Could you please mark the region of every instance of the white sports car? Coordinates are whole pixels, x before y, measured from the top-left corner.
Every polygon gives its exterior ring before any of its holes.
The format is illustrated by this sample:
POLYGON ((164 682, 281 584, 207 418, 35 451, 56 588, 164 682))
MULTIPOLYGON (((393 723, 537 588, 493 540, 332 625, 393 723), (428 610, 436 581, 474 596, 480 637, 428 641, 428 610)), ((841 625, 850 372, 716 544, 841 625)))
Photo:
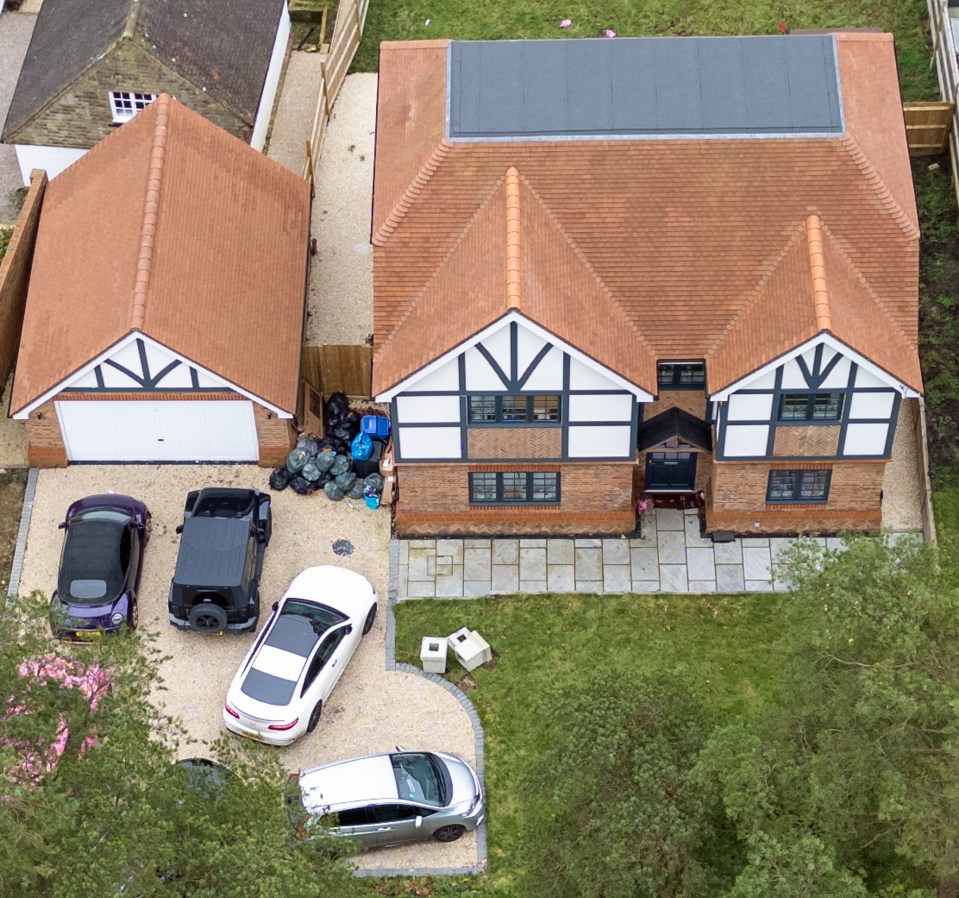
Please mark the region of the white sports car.
POLYGON ((335 566, 325 565, 306 569, 295 578, 283 598, 273 606, 273 613, 233 678, 223 710, 224 725, 232 732, 279 746, 288 745, 315 728, 320 718, 323 706, 354 653, 362 637, 372 629, 377 607, 377 595, 369 581, 360 574, 335 566))

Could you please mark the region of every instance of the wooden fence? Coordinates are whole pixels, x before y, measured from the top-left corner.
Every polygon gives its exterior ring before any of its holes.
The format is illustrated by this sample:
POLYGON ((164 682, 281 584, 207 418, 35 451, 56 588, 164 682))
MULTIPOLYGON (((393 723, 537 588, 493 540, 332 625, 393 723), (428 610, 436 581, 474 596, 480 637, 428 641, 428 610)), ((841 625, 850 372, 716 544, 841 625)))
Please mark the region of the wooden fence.
POLYGON ((919 467, 919 496, 923 536, 924 540, 929 543, 935 543, 937 539, 936 529, 931 494, 931 484, 929 476, 928 441, 924 399, 920 397, 916 400, 906 400, 906 402, 916 401, 916 412, 913 423, 913 435, 916 447, 916 460, 919 467))
MULTIPOLYGON (((948 0, 927 0, 933 48, 933 54, 942 100, 954 105, 959 99, 959 61, 949 13, 948 0)), ((950 133, 949 148, 954 187, 959 198, 959 125, 954 111, 950 125, 950 133)))
POLYGON ((908 147, 911 156, 939 155, 948 149, 950 132, 954 120, 955 104, 948 101, 904 102, 903 109, 908 147))
POLYGON ((321 65, 321 80, 319 94, 310 138, 307 142, 304 176, 313 184, 315 180, 315 171, 326 130, 335 101, 361 40, 370 0, 340 0, 337 11, 328 57, 321 65))
POLYGON ((333 345, 315 346, 305 345, 303 349, 301 368, 301 376, 318 392, 326 396, 334 392, 342 392, 350 396, 370 397, 372 382, 372 347, 365 345, 333 345))

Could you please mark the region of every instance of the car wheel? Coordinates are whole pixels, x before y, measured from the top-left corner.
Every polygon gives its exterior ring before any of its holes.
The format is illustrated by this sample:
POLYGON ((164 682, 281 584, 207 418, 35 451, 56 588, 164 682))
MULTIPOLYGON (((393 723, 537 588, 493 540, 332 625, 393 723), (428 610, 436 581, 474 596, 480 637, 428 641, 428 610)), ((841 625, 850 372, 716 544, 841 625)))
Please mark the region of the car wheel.
POLYGON ((362 635, 368 634, 373 627, 376 615, 377 607, 375 603, 369 611, 364 623, 362 631, 362 635))
POLYGON ((433 838, 440 842, 449 843, 457 840, 462 836, 465 831, 464 827, 457 825, 447 825, 436 830, 433 834, 433 838))
POLYGON ((193 607, 189 615, 189 622, 192 627, 198 630, 209 633, 219 633, 226 629, 228 620, 226 611, 219 606, 210 602, 204 602, 193 607))
POLYGON ((308 723, 307 732, 312 733, 316 727, 320 719, 322 711, 322 701, 319 701, 311 713, 308 723))
POLYGON ((138 625, 138 603, 134 600, 131 605, 130 616, 130 625, 131 629, 136 629, 138 625))

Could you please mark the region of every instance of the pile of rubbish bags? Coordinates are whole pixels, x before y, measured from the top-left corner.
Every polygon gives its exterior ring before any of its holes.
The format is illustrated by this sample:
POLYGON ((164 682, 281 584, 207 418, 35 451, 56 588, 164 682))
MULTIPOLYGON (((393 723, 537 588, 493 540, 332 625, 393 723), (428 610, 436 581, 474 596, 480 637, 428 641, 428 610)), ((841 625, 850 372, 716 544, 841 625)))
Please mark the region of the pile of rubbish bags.
POLYGON ((335 392, 324 405, 324 424, 326 436, 320 438, 313 435, 302 435, 288 455, 284 466, 273 470, 269 480, 270 489, 278 491, 288 488, 301 495, 322 491, 332 500, 364 499, 371 508, 378 507, 383 488, 383 477, 377 472, 362 478, 357 477, 351 452, 352 442, 360 437, 360 416, 350 408, 346 395, 335 392))

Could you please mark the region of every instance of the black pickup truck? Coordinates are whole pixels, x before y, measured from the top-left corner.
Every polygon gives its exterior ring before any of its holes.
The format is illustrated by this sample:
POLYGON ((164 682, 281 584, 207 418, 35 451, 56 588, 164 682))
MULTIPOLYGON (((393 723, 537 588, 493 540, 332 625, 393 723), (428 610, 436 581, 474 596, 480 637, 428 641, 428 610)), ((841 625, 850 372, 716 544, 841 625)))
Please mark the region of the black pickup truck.
POLYGON ((259 585, 266 547, 271 537, 272 519, 270 496, 254 489, 208 488, 188 493, 183 522, 176 530, 182 537, 168 601, 170 623, 178 628, 209 633, 255 631, 259 614, 259 585))

